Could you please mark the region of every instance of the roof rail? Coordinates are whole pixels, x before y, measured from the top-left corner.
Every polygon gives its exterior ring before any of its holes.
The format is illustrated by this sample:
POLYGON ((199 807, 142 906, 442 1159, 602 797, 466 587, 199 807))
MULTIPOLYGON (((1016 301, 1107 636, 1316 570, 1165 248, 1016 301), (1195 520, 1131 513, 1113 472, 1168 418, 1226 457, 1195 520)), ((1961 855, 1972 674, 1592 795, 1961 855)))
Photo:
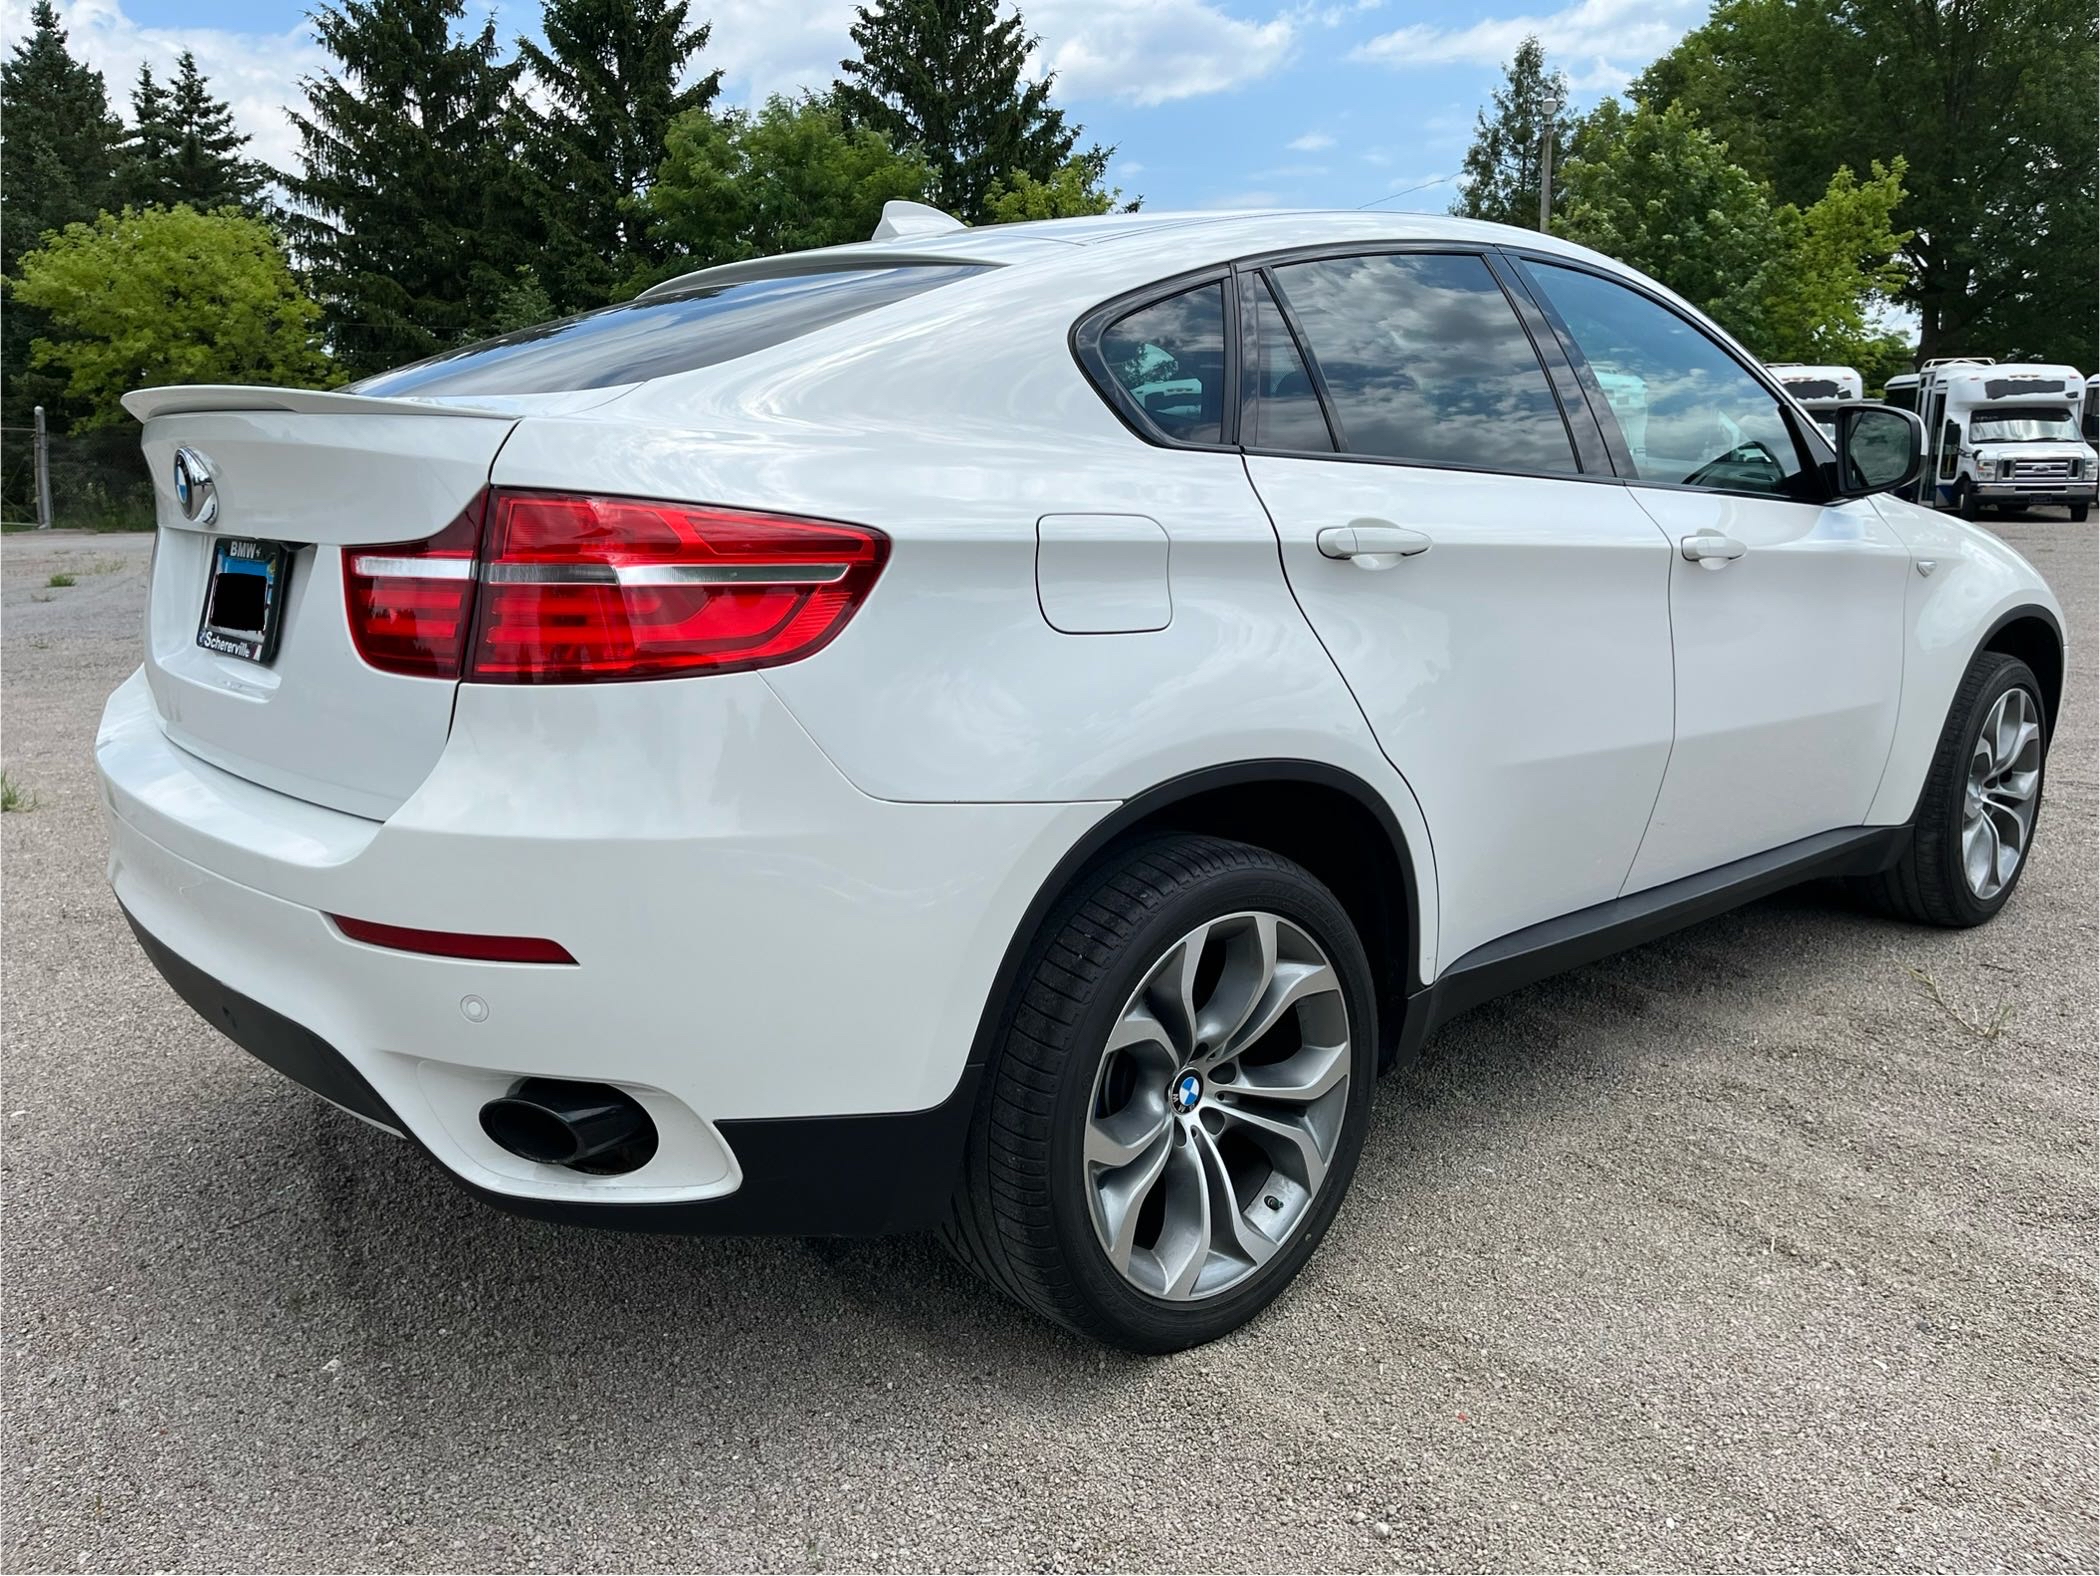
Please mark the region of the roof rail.
POLYGON ((941 234, 968 228, 961 220, 931 205, 902 199, 891 199, 884 203, 880 220, 869 240, 874 241, 894 240, 914 236, 941 234))
POLYGON ((1986 356, 1951 356, 1953 357, 1932 358, 1924 362, 1922 370, 1929 371, 1940 367, 1958 365, 1996 365, 1995 358, 1986 356))

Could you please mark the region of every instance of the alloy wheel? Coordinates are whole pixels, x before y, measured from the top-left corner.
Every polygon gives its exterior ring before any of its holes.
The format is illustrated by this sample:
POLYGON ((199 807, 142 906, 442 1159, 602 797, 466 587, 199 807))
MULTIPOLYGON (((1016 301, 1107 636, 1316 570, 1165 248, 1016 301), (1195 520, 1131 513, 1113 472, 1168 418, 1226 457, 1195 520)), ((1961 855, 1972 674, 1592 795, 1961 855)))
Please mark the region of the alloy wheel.
POLYGON ((1966 882, 1976 898, 1987 901, 2001 893, 2014 877, 2031 840, 2042 766, 2042 731, 2034 699, 2026 689, 2013 686, 1994 702, 1971 749, 1963 814, 1962 861, 1966 882))
POLYGON ((1094 1231, 1113 1268, 1134 1287, 1172 1302, 1214 1297, 1247 1280, 1287 1244, 1324 1184, 1343 1127, 1352 1070, 1351 1028, 1340 977, 1326 953, 1303 928, 1271 912, 1251 911, 1222 916, 1192 929, 1153 963, 1118 1015, 1097 1067, 1084 1137, 1084 1170, 1094 1231))

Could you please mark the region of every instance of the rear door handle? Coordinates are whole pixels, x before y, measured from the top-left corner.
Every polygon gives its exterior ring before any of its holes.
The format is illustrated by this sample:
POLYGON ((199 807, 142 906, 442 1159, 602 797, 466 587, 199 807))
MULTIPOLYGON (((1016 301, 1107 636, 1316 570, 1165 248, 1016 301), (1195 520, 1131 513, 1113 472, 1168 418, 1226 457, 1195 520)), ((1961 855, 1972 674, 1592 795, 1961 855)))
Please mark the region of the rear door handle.
POLYGON ((1321 555, 1331 559, 1351 561, 1359 567, 1373 570, 1389 568, 1402 558, 1416 556, 1428 551, 1433 544, 1432 538, 1421 532, 1373 519, 1359 519, 1348 526, 1323 528, 1317 533, 1316 542, 1321 555))
POLYGON ((1708 528, 1681 539, 1680 547, 1684 558, 1708 570, 1717 570, 1746 555, 1747 549, 1742 542, 1716 530, 1708 528))

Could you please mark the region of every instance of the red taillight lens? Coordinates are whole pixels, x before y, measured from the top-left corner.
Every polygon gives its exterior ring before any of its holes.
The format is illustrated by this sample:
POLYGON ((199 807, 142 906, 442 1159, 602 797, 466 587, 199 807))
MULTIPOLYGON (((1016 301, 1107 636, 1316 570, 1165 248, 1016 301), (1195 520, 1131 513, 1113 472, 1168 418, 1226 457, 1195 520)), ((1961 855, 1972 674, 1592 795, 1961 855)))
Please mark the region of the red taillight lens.
POLYGON ((332 915, 328 916, 343 935, 366 944, 393 950, 479 961, 574 965, 576 960, 562 945, 549 939, 423 930, 332 915))
POLYGON ((740 670, 775 665, 811 654, 835 636, 865 599, 887 558, 888 538, 870 528, 757 513, 619 498, 497 493, 492 500, 483 580, 466 677, 483 682, 573 682, 740 670))
POLYGON ((416 542, 342 548, 346 607, 353 641, 364 660, 377 669, 402 674, 456 679, 461 673, 477 585, 477 555, 482 534, 483 498, 478 496, 456 520, 437 536, 416 542))

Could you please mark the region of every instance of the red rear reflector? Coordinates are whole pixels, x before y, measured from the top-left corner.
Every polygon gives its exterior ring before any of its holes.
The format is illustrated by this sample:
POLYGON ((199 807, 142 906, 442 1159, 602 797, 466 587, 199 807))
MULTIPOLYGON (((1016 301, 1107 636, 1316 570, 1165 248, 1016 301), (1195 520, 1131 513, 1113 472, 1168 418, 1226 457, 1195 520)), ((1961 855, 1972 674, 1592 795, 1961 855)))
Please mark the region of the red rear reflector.
POLYGON ((440 534, 420 542, 342 547, 346 607, 353 641, 364 660, 376 669, 408 675, 457 679, 460 674, 473 608, 484 498, 479 496, 440 534))
POLYGON ((871 528, 767 514, 630 499, 498 492, 492 499, 485 566, 466 678, 487 682, 573 682, 745 670, 794 661, 828 644, 863 602, 885 562, 889 539, 871 528))
POLYGON ((403 927, 330 915, 331 922, 347 937, 365 943, 394 950, 481 961, 574 965, 577 960, 557 942, 540 938, 468 934, 403 927))

